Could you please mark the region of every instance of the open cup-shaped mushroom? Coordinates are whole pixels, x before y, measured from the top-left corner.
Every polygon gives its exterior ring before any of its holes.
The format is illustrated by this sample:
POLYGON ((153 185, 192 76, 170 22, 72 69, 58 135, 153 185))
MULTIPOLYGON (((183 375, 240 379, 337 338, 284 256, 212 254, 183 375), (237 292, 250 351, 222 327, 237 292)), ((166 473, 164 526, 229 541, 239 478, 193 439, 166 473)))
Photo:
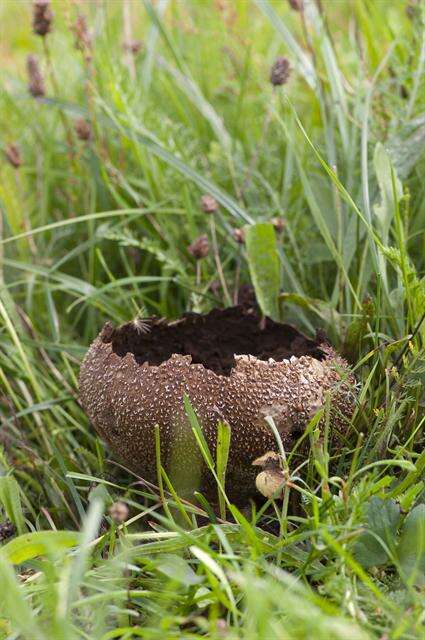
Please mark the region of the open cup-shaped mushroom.
POLYGON ((291 325, 278 323, 267 318, 262 320, 254 313, 237 306, 224 310, 214 310, 205 315, 187 314, 172 323, 154 317, 145 322, 131 322, 116 328, 107 323, 89 349, 81 367, 79 383, 82 403, 97 432, 126 465, 147 480, 156 481, 155 429, 158 424, 161 444, 161 463, 181 489, 201 489, 211 496, 216 489, 209 473, 202 463, 184 407, 184 395, 188 396, 197 415, 211 453, 215 456, 218 421, 226 421, 232 430, 228 463, 226 489, 231 500, 241 503, 256 493, 254 460, 270 450, 276 450, 275 438, 266 417, 272 417, 287 452, 297 441, 312 418, 330 396, 332 426, 341 434, 354 409, 354 380, 346 362, 327 344, 308 338, 291 325))

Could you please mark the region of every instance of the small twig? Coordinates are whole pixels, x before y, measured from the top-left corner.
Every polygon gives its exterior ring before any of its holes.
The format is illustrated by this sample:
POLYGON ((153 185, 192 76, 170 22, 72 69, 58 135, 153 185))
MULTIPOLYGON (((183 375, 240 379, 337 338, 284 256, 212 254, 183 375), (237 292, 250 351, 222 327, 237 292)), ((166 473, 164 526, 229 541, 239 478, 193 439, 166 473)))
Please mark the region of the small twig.
POLYGON ((196 287, 199 288, 201 283, 201 262, 202 261, 198 260, 196 262, 196 287))

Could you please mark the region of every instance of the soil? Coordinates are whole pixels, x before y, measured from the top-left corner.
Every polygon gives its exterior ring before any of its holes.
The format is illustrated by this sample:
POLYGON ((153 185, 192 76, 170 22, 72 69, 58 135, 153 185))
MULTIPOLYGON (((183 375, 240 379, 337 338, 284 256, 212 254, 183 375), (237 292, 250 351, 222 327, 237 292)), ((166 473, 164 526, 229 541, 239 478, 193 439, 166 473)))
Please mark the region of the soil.
POLYGON ((169 323, 156 317, 145 320, 141 323, 131 322, 104 333, 104 342, 112 342, 113 351, 123 358, 130 351, 140 364, 146 362, 152 365, 158 365, 167 360, 174 354, 191 355, 193 363, 198 363, 220 375, 229 375, 235 364, 235 355, 250 354, 262 360, 272 359, 279 361, 295 356, 309 355, 321 360, 324 356, 318 342, 306 337, 291 325, 277 323, 268 318, 262 320, 253 312, 240 307, 234 307, 224 310, 216 309, 205 315, 189 313, 184 315, 179 320, 169 323))

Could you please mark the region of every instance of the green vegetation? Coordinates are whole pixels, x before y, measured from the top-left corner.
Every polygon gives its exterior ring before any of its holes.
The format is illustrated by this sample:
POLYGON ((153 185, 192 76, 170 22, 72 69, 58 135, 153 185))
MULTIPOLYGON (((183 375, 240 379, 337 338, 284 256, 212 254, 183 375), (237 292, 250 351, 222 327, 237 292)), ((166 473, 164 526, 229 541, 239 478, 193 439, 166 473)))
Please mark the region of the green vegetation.
POLYGON ((0 6, 2 74, 0 98, 0 207, 2 212, 0 266, 0 476, 0 638, 16 639, 209 638, 314 640, 413 639, 424 638, 425 538, 424 431, 425 187, 424 4, 411 0, 347 0, 296 3, 261 0, 114 1, 53 2, 54 20, 47 37, 32 33, 30 3, 9 1, 0 6), (223 492, 228 435, 225 424, 220 427, 223 446, 216 462, 204 448, 201 428, 190 414, 203 455, 217 475, 221 519, 199 495, 188 501, 174 495, 164 477, 160 488, 148 486, 113 460, 90 426, 78 402, 77 373, 86 348, 107 319, 119 324, 141 314, 177 317, 185 310, 203 311, 233 303, 240 285, 254 281, 262 308, 312 333, 320 326, 352 363, 360 384, 357 407, 343 443, 333 441, 331 424, 320 438, 317 421, 311 425, 309 458, 298 472, 299 460, 287 459, 294 486, 282 501, 240 511, 230 508, 223 492), (289 58, 291 75, 283 85, 271 86, 270 67, 278 55, 289 58), (197 262, 186 247, 204 233, 208 236, 209 254, 197 262), (199 205, 202 194, 212 194, 219 204, 219 211, 208 216, 199 205), (31 96, 26 69, 27 54, 37 55, 42 78, 32 60, 31 96), (236 242, 233 230, 255 223, 262 225, 245 229, 246 244, 236 242))

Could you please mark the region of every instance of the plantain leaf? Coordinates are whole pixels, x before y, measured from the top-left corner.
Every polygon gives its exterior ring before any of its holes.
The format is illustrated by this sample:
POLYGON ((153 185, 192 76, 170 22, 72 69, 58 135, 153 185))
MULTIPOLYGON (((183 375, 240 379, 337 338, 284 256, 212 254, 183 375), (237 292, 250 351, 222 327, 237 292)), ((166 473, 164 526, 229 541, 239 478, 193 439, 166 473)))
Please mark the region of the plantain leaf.
POLYGON ((397 529, 400 518, 400 510, 395 500, 385 500, 375 496, 370 499, 367 509, 365 520, 365 530, 357 540, 354 551, 355 559, 364 567, 368 567, 380 565, 386 563, 389 558, 387 550, 390 551, 394 548, 397 534, 397 529))
POLYGON ((279 319, 278 297, 280 292, 281 284, 281 267, 277 248, 275 231, 272 223, 257 223, 246 228, 246 249, 249 268, 257 299, 263 313, 275 320, 279 319))
POLYGON ((402 571, 407 581, 412 583, 419 587, 425 587, 425 504, 418 504, 408 515, 405 520, 401 534, 400 541, 398 546, 397 553, 402 571))

